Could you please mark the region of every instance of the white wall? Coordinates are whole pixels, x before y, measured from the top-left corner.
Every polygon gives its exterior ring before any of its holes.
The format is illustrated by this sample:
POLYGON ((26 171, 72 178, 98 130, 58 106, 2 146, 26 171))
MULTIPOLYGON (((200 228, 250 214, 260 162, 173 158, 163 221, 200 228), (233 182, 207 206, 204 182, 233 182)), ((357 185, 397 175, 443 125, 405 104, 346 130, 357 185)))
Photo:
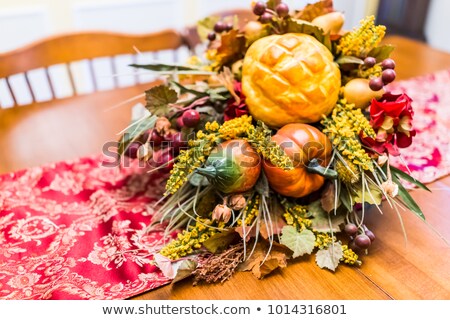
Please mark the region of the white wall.
MULTIPOLYGON (((250 8, 251 0, 0 0, 0 51, 7 51, 52 34, 78 30, 108 30, 132 33, 144 33, 168 28, 181 29, 187 25, 193 25, 199 19, 217 11, 238 8, 250 8)), ((358 24, 360 19, 374 11, 373 6, 378 0, 335 0, 335 8, 346 13, 345 28, 349 29, 358 24)), ((114 58, 115 69, 119 75, 117 79, 120 86, 134 85, 136 79, 129 66, 132 60, 131 54, 114 58)), ((112 89, 114 85, 110 60, 95 59, 96 81, 100 90, 112 89)), ((77 93, 88 93, 93 91, 93 84, 89 77, 88 65, 84 62, 78 62, 70 66, 75 76, 77 93)), ((65 66, 54 66, 51 71, 51 79, 58 79, 56 93, 58 98, 73 95, 65 66)), ((24 75, 17 75, 10 78, 19 103, 26 104, 31 102, 31 94, 27 91, 24 75)), ((44 75, 38 71, 29 72, 32 84, 38 87, 35 94, 40 102, 51 98, 50 91, 45 81, 38 81, 44 75)), ((4 79, 0 79, 0 107, 8 107, 12 105, 12 98, 9 94, 4 79)), ((314 0, 284 0, 292 8, 300 8, 314 0)), ((138 57, 140 63, 153 62, 154 58, 150 53, 138 57)), ((165 52, 158 54, 158 60, 168 63, 173 56, 165 52)), ((153 75, 139 75, 140 82, 152 81, 153 75)), ((187 52, 180 52, 181 61, 187 56, 187 52)))
MULTIPOLYGON (((148 32, 168 28, 181 28, 186 25, 192 25, 199 19, 213 12, 227 9, 240 8, 249 8, 252 0, 0 0, 0 51, 6 51, 42 37, 49 34, 65 32, 74 30, 97 29, 103 29, 127 32, 148 32)), ((345 27, 349 29, 357 24, 360 19, 369 13, 373 13, 373 4, 378 0, 335 0, 335 8, 345 12, 347 20, 345 27)), ((292 8, 300 8, 314 0, 284 0, 292 8)))
POLYGON ((428 43, 432 46, 439 49, 444 50, 450 53, 450 0, 432 0, 430 6, 425 28, 425 33, 428 43))

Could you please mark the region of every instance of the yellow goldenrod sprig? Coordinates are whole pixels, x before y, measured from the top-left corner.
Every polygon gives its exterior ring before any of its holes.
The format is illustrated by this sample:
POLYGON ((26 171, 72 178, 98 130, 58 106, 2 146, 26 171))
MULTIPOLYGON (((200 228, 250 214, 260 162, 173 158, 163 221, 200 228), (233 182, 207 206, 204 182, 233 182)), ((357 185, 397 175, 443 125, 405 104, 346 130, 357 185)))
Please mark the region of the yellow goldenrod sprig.
POLYGON ((342 37, 337 47, 337 52, 343 55, 348 56, 353 56, 362 58, 367 56, 370 51, 378 46, 384 37, 386 29, 386 27, 381 25, 374 25, 375 17, 372 15, 367 17, 360 22, 360 26, 356 28, 342 37))
POLYGON ((190 254, 194 253, 194 251, 199 249, 202 247, 202 243, 209 239, 209 238, 220 231, 216 228, 224 228, 224 222, 217 223, 216 221, 212 222, 208 219, 204 219, 199 217, 196 221, 196 224, 183 231, 177 235, 177 239, 173 240, 160 251, 161 254, 173 260, 175 260, 190 254))
POLYGON ((227 121, 222 124, 218 130, 220 138, 224 140, 229 140, 248 137, 250 130, 254 128, 252 121, 252 117, 247 115, 243 115, 243 116, 227 121))
POLYGON ((346 245, 342 245, 343 255, 343 256, 340 261, 350 265, 361 265, 361 261, 358 260, 358 255, 351 249, 346 245))
POLYGON ((335 237, 331 237, 330 234, 322 232, 316 232, 315 248, 316 247, 320 249, 325 249, 334 242, 336 242, 336 238, 335 237))
POLYGON ((271 140, 272 131, 262 122, 259 120, 257 126, 250 129, 248 136, 248 141, 257 152, 263 156, 263 158, 268 160, 277 167, 285 170, 289 170, 293 169, 293 165, 292 161, 281 148, 281 147, 271 140))
POLYGON ((166 185, 166 194, 173 194, 182 187, 184 183, 186 183, 189 176, 195 169, 202 166, 206 162, 207 158, 212 150, 220 141, 216 133, 205 133, 202 131, 198 131, 195 140, 188 141, 190 148, 186 150, 182 150, 178 156, 166 185))
POLYGON ((308 211, 307 206, 296 205, 288 206, 285 205, 285 209, 286 211, 283 215, 287 224, 296 227, 296 229, 300 232, 305 229, 310 229, 312 225, 312 221, 310 219, 306 218, 308 213, 308 211))
POLYGON ((334 169, 338 174, 340 180, 347 184, 353 184, 357 183, 360 179, 360 173, 358 168, 350 159, 346 158, 343 159, 347 161, 344 163, 340 160, 336 160, 334 169))
POLYGON ((323 131, 328 137, 337 151, 347 160, 347 164, 350 162, 357 166, 359 166, 364 170, 368 170, 373 171, 373 164, 371 158, 363 148, 359 139, 359 135, 361 132, 364 136, 375 137, 375 133, 369 122, 360 109, 355 107, 353 104, 348 104, 345 99, 340 99, 330 115, 324 118, 321 122, 324 127, 323 131))
POLYGON ((247 226, 251 225, 256 218, 259 214, 260 195, 256 195, 254 198, 248 201, 246 206, 244 209, 245 216, 244 220, 240 219, 238 219, 237 224, 238 226, 242 226, 244 223, 246 227, 247 226))

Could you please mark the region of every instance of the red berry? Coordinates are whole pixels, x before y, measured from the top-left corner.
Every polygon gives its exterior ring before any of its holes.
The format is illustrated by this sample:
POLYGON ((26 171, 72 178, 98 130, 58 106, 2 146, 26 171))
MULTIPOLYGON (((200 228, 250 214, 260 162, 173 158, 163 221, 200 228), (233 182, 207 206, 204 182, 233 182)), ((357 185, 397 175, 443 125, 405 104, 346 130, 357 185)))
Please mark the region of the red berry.
POLYGON ((191 128, 196 127, 198 124, 200 120, 200 115, 198 111, 194 110, 191 109, 184 112, 182 116, 182 119, 184 126, 191 128))
POLYGON ((373 91, 378 91, 382 89, 384 85, 384 84, 381 78, 374 78, 370 80, 369 85, 370 89, 373 91))
POLYGON ((149 140, 152 145, 152 147, 159 146, 161 145, 163 141, 163 137, 154 129, 152 129, 150 134, 150 138, 149 140))
POLYGON ((356 236, 355 241, 354 239, 356 246, 357 246, 362 249, 366 249, 371 245, 371 241, 369 237, 368 236, 364 234, 359 234, 361 235, 356 236))
POLYGON ((394 70, 390 69, 387 69, 382 72, 382 76, 381 78, 384 84, 388 84, 394 81, 396 77, 396 72, 394 70))
POLYGON ((348 244, 348 248, 355 252, 358 252, 362 249, 360 248, 356 245, 354 241, 350 241, 348 244))
POLYGON ((184 126, 183 120, 181 116, 177 118, 176 121, 176 125, 178 128, 179 129, 183 128, 184 126))
POLYGON ((266 8, 266 4, 264 2, 260 1, 257 1, 253 8, 253 13, 256 15, 260 16, 265 13, 266 8))
POLYGON ((174 133, 171 137, 171 142, 170 144, 173 149, 175 153, 179 153, 180 149, 185 147, 187 146, 187 142, 183 139, 181 131, 176 133, 174 133))
POLYGON ((280 3, 276 8, 276 13, 277 13, 279 17, 283 18, 289 15, 289 9, 288 5, 284 3, 280 3))
POLYGON ((210 32, 207 37, 208 37, 209 42, 210 41, 214 41, 216 38, 216 33, 214 32, 210 32))
POLYGON ((136 159, 138 155, 138 151, 141 145, 140 143, 136 142, 132 142, 127 148, 124 154, 128 157, 132 159, 136 159))
POLYGON ((228 23, 227 25, 226 23, 225 30, 225 31, 229 31, 233 29, 233 27, 234 27, 232 23, 228 23))
POLYGON ((266 24, 264 23, 269 23, 272 19, 273 15, 267 12, 266 12, 262 15, 261 14, 260 22, 266 24))
POLYGON ((214 25, 214 31, 217 33, 222 33, 224 30, 225 32, 226 26, 223 22, 219 21, 214 25))
POLYGON ((369 230, 365 230, 365 234, 368 236, 372 243, 376 238, 373 232, 369 230))
POLYGON ((163 149, 156 151, 153 155, 153 165, 157 168, 161 167, 160 169, 161 171, 167 173, 171 171, 169 170, 172 170, 174 164, 172 160, 174 159, 173 153, 171 149, 163 149))
POLYGON ((347 235, 352 236, 356 235, 356 233, 358 232, 358 228, 355 224, 351 223, 350 223, 345 225, 344 230, 347 234, 347 235))
POLYGON ((376 63, 376 59, 373 57, 368 57, 364 59, 364 65, 369 68, 373 67, 376 63))
POLYGON ((383 60, 381 64, 381 65, 383 69, 383 70, 390 69, 395 69, 395 67, 396 65, 394 60, 389 58, 388 58, 384 60, 383 60))

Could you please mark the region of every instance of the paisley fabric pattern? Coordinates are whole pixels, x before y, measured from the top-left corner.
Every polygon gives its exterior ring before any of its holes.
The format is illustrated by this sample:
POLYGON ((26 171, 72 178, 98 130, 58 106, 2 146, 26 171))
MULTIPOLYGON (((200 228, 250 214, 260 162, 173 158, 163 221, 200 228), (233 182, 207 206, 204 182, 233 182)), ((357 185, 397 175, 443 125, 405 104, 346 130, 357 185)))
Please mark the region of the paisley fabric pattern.
MULTIPOLYGON (((146 226, 151 222, 152 214, 148 207, 162 196, 162 187, 167 176, 159 174, 149 174, 135 162, 131 166, 121 169, 102 166, 102 156, 94 156, 30 169, 0 176, 0 299, 125 299, 168 283, 170 279, 166 278, 158 268, 152 265, 153 255, 170 237, 165 238, 162 226, 156 228, 150 233, 146 233, 146 226)), ((389 87, 394 92, 405 92, 413 98, 415 114, 414 126, 418 133, 411 148, 402 150, 402 156, 390 160, 397 166, 405 170, 407 165, 415 177, 424 182, 431 182, 449 173, 450 145, 448 134, 450 123, 450 69, 430 75, 400 82, 389 87)))
POLYGON ((146 233, 146 227, 151 220, 147 206, 162 197, 161 186, 167 177, 159 174, 145 174, 146 168, 141 168, 135 163, 129 168, 121 169, 102 166, 102 157, 97 156, 69 162, 63 162, 0 176, 0 299, 123 299, 163 285, 169 281, 152 263, 152 254, 170 239, 165 239, 162 225, 151 233, 146 233))
POLYGON ((424 183, 428 183, 440 178, 450 173, 450 141, 448 133, 450 126, 450 70, 445 70, 432 74, 404 81, 394 82, 388 89, 395 93, 406 92, 413 100, 414 118, 413 125, 417 132, 410 147, 406 149, 400 149, 401 153, 401 157, 391 157, 391 163, 406 172, 410 171, 415 178, 424 183))

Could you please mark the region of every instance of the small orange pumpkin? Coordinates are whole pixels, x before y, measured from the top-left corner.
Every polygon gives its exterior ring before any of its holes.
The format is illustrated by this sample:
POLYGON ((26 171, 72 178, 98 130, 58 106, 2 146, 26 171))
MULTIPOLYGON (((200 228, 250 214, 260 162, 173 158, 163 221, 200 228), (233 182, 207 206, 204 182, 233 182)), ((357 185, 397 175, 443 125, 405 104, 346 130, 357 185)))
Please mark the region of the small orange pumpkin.
POLYGON ((312 168, 312 164, 325 166, 329 163, 332 151, 332 145, 327 136, 314 127, 306 124, 295 123, 283 126, 272 138, 285 152, 288 157, 293 161, 294 169, 287 171, 276 167, 269 161, 265 160, 263 164, 263 168, 272 189, 282 195, 290 197, 303 197, 319 189, 324 183, 325 179, 322 175, 311 172, 312 168))

